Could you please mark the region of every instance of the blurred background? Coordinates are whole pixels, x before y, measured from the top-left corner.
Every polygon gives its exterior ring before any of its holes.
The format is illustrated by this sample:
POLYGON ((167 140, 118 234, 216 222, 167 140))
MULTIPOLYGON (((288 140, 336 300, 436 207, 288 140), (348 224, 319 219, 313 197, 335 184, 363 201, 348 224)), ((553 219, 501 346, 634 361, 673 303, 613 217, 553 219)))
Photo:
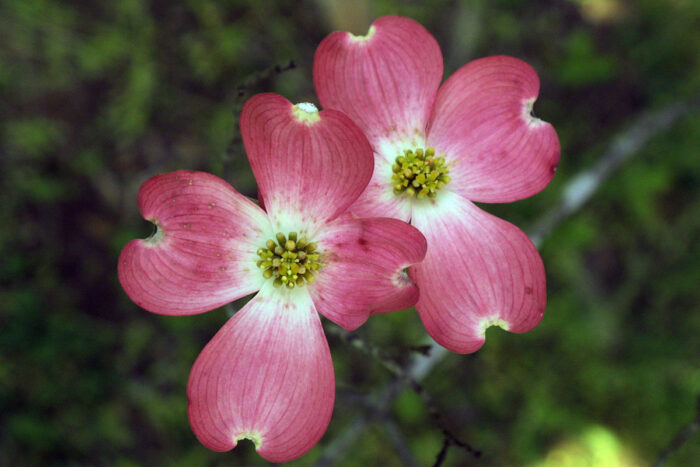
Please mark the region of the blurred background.
MULTIPOLYGON (((377 16, 396 13, 416 19, 435 35, 445 55, 445 77, 473 58, 504 53, 527 60, 538 72, 543 85, 534 111, 556 127, 562 143, 562 160, 553 183, 538 196, 514 204, 481 206, 528 231, 561 204, 575 176, 598 163, 610 144, 639 118, 674 105, 697 103, 700 86, 700 2, 693 0, 510 0, 361 1, 125 0, 114 2, 6 0, 0 1, 0 350, 0 465, 266 465, 247 441, 230 453, 212 453, 199 444, 187 424, 186 380, 193 361, 230 314, 225 308, 194 317, 158 317, 135 306, 121 290, 115 270, 119 251, 129 239, 149 236, 152 226, 139 217, 135 197, 140 184, 153 174, 180 169, 205 170, 226 178, 240 192, 255 197, 256 189, 237 130, 237 116, 246 99, 257 92, 278 92, 295 102, 316 102, 310 73, 315 47, 329 32, 340 29, 363 35, 377 16)), ((541 251, 548 274, 548 308, 540 327, 523 336, 490 329, 486 344, 476 355, 447 355, 421 383, 433 402, 429 409, 418 392, 406 389, 344 448, 337 443, 368 410, 367 396, 395 379, 385 367, 329 328, 337 380, 337 403, 329 429, 317 447, 291 465, 314 465, 320 458, 339 466, 434 464, 445 440, 443 429, 483 453, 479 460, 458 445, 447 450, 443 465, 650 465, 697 414, 700 374, 700 115, 692 104, 683 115, 642 144, 576 214, 559 222, 542 238, 541 251)), ((373 318, 355 334, 379 347, 384 356, 403 365, 427 338, 414 309, 373 318)), ((668 456, 668 466, 700 465, 700 432, 668 456)), ((643 128, 630 139, 645 137, 643 128)))

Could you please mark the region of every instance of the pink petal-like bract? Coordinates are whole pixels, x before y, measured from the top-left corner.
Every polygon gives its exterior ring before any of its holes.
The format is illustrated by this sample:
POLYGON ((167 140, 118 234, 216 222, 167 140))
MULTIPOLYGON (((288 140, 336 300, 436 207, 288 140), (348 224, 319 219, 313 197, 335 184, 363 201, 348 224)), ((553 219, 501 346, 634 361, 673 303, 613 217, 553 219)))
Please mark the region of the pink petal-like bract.
POLYGON ((348 117, 334 110, 307 113, 284 98, 274 94, 259 94, 250 99, 244 106, 241 117, 241 131, 246 150, 267 212, 278 229, 299 228, 289 224, 290 217, 306 226, 317 226, 336 217, 354 202, 366 186, 372 174, 373 164, 371 149, 364 135, 348 117))
POLYGON ((320 101, 324 108, 341 109, 364 131, 371 143, 390 137, 396 133, 405 136, 424 131, 443 73, 443 63, 441 51, 436 41, 424 27, 411 19, 395 16, 384 16, 373 23, 367 36, 358 37, 346 32, 333 32, 322 41, 315 54, 313 71, 315 87, 320 101))
POLYGON ((366 37, 357 37, 345 32, 335 32, 326 37, 317 48, 314 60, 314 84, 321 103, 326 109, 339 109, 349 116, 366 134, 375 151, 375 170, 371 181, 351 210, 360 217, 392 217, 408 221, 410 217, 410 206, 393 196, 384 174, 376 169, 393 161, 394 154, 385 154, 382 148, 383 142, 414 137, 417 133, 423 135, 443 72, 442 54, 436 41, 424 27, 411 19, 395 16, 386 16, 375 21, 366 37))
POLYGON ((516 58, 497 56, 476 60, 461 68, 440 87, 443 69, 442 56, 437 42, 424 28, 411 19, 391 16, 376 20, 365 37, 339 32, 332 33, 321 42, 315 55, 314 82, 322 106, 346 113, 365 131, 375 155, 374 173, 368 187, 348 209, 361 217, 388 216, 412 222, 427 236, 428 250, 424 262, 409 269, 422 293, 417 308, 429 334, 438 342, 454 352, 473 352, 482 346, 485 328, 495 324, 514 332, 525 332, 540 323, 545 307, 545 278, 541 260, 534 246, 519 229, 478 209, 472 202, 509 202, 538 194, 551 180, 560 156, 560 144, 552 126, 532 116, 532 108, 539 91, 539 79, 531 66, 516 58))
POLYGON ((539 92, 539 79, 532 67, 519 59, 503 56, 493 56, 472 61, 453 74, 440 88, 427 132, 427 146, 434 147, 438 153, 446 153, 455 159, 452 175, 454 189, 470 200, 481 202, 508 202, 527 198, 539 192, 547 186, 553 177, 560 155, 560 147, 556 133, 552 125, 531 116, 532 106, 539 92))
POLYGON ((324 228, 318 239, 320 247, 333 252, 329 255, 317 282, 309 288, 318 311, 347 330, 357 329, 372 313, 380 313, 408 308, 414 305, 418 299, 418 290, 403 269, 422 260, 427 248, 423 235, 407 223, 395 219, 381 218, 359 218, 346 214, 324 228))
POLYGON ((227 183, 215 176, 203 172, 179 171, 155 176, 143 183, 138 196, 138 205, 144 218, 156 224, 158 230, 151 238, 144 240, 132 240, 122 249, 118 266, 119 279, 124 290, 136 304, 152 312, 167 315, 189 315, 208 311, 259 290, 264 280, 256 266, 254 252, 269 234, 270 224, 264 212, 252 202, 237 192, 227 183))
POLYGON ((288 290, 274 290, 269 282, 248 304, 229 320, 203 350, 193 366, 188 383, 189 414, 192 427, 199 440, 211 450, 226 451, 234 448, 239 440, 245 438, 253 441, 259 454, 271 462, 289 461, 307 452, 323 435, 332 414, 334 399, 334 373, 327 342, 317 313, 307 291, 303 289, 288 290))
POLYGON ((529 238, 517 227, 485 212, 456 194, 450 194, 441 209, 425 209, 415 213, 413 222, 424 234, 428 242, 428 252, 424 261, 411 268, 411 275, 419 285, 421 294, 416 307, 428 332, 438 343, 455 352, 468 353, 478 350, 484 342, 486 328, 495 324, 511 332, 522 333, 533 329, 542 319, 546 302, 546 289, 544 269, 540 256, 529 238))

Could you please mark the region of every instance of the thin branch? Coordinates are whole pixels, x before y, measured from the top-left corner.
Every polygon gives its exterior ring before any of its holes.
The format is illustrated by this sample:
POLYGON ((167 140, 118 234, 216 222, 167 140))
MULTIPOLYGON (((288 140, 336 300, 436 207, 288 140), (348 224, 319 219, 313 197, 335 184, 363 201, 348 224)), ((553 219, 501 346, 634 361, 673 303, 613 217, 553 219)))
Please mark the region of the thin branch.
POLYGON ((471 454, 476 458, 480 457, 482 453, 480 451, 476 451, 470 446, 451 436, 451 434, 443 431, 444 438, 443 445, 441 449, 436 457, 436 461, 433 465, 433 467, 440 467, 446 459, 447 451, 450 447, 455 445, 460 447, 464 449, 471 454))
POLYGON ((669 444, 665 450, 661 452, 653 466, 655 467, 659 467, 663 466, 670 456, 672 454, 683 446, 700 428, 700 395, 698 395, 697 402, 697 408, 694 420, 677 434, 669 444))
POLYGON ((445 438, 441 449, 436 457, 436 461, 433 465, 433 467, 440 467, 446 458, 447 451, 451 444, 449 439, 446 436, 445 438))
MULTIPOLYGON (((602 183, 606 181, 616 169, 633 157, 646 142, 671 126, 689 113, 698 109, 700 101, 696 100, 689 103, 674 103, 660 110, 644 112, 630 125, 613 139, 594 166, 571 179, 564 188, 562 203, 535 222, 530 234, 532 241, 539 247, 554 229, 576 213, 590 200, 602 183)), ((395 397, 413 382, 419 383, 451 352, 432 341, 427 355, 416 354, 407 367, 396 380, 388 383, 382 388, 372 393, 370 400, 378 401, 375 407, 382 409, 389 407, 395 397)), ((333 460, 339 458, 346 449, 359 437, 375 415, 367 414, 357 418, 354 423, 335 440, 329 444, 316 465, 321 466, 332 465, 333 460)), ((446 436, 447 446, 443 445, 443 459, 451 442, 446 436)))

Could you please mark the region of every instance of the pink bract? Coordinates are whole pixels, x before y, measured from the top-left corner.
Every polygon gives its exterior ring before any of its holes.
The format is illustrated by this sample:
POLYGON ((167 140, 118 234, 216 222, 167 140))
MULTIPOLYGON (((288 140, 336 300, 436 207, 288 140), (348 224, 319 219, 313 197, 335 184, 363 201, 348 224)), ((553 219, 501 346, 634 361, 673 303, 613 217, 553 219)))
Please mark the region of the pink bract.
MULTIPOLYGON (((486 329, 494 324, 518 334, 533 329, 542 319, 547 298, 543 263, 533 244, 520 229, 481 210, 473 202, 510 202, 531 196, 542 190, 552 178, 560 156, 560 144, 553 126, 532 116, 532 107, 539 91, 539 78, 530 65, 518 59, 504 56, 481 58, 462 67, 441 85, 444 64, 438 43, 424 27, 409 18, 389 16, 376 19, 366 36, 359 37, 345 32, 334 32, 324 39, 316 51, 313 70, 315 86, 323 108, 343 111, 365 132, 374 151, 375 169, 370 184, 349 209, 360 216, 388 216, 411 222, 424 233, 429 243, 425 261, 409 269, 422 293, 416 307, 429 334, 439 343, 453 351, 463 353, 474 352, 484 344, 486 329), (396 177, 405 171, 398 158, 406 150, 430 149, 443 160, 435 164, 448 168, 450 178, 439 178, 419 198, 395 188, 396 177)), ((407 179, 421 190, 421 179, 407 179)))
POLYGON ((350 119, 336 110, 317 111, 311 104, 292 104, 280 96, 264 93, 247 101, 240 122, 243 139, 265 206, 265 210, 234 190, 230 185, 215 176, 201 172, 183 171, 157 175, 143 183, 137 200, 143 217, 156 224, 156 233, 147 240, 132 240, 123 248, 119 261, 119 280, 132 301, 155 314, 188 315, 205 312, 252 293, 259 292, 226 323, 200 354, 192 369, 188 383, 189 415, 193 430, 200 441, 211 450, 224 451, 234 448, 240 439, 252 439, 260 455, 273 462, 289 461, 303 454, 316 444, 329 424, 334 402, 334 372, 318 312, 349 331, 358 327, 373 313, 392 311, 415 305, 419 292, 403 270, 424 258, 427 243, 418 230, 404 222, 387 218, 358 218, 345 212, 365 188, 372 174, 373 164, 371 148, 362 132, 350 119))

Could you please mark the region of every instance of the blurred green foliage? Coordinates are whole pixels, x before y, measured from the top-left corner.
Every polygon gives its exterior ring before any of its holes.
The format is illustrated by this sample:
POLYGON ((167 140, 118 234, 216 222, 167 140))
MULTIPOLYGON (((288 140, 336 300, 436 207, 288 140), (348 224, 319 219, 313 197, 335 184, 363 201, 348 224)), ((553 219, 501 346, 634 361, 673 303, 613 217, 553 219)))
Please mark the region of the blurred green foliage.
MULTIPOLYGON (((211 453, 198 443, 188 427, 185 389, 189 368, 201 349, 228 317, 223 309, 186 319, 155 316, 133 305, 121 291, 115 274, 119 249, 131 238, 148 236, 151 227, 137 215, 136 190, 149 175, 182 168, 207 170, 225 177, 242 193, 255 197, 255 185, 236 131, 238 113, 245 99, 256 92, 277 91, 294 101, 316 101, 310 79, 314 48, 334 28, 364 33, 374 17, 392 13, 414 17, 435 34, 446 58, 446 76, 474 57, 506 53, 525 59, 537 69, 543 85, 535 111, 558 129, 563 149, 560 169, 549 189, 527 201, 485 208, 525 228, 560 201, 564 183, 596 160, 607 142, 642 110, 697 98, 700 88, 700 3, 690 0, 532 0, 397 2, 202 0, 178 1, 63 2, 47 0, 0 1, 0 138, 0 215, 5 221, 0 231, 0 465, 198 465, 265 464, 245 442, 230 454, 211 453), (297 68, 283 73, 268 72, 292 60, 297 68)), ((451 355, 424 382, 451 431, 485 453, 480 465, 648 465, 693 416, 700 383, 700 118, 696 113, 653 140, 600 191, 583 211, 554 231, 541 249, 550 281, 547 314, 538 329, 521 336, 490 329, 485 347, 473 356, 451 355)), ((293 465, 308 465, 365 410, 362 397, 391 379, 386 369, 338 339, 330 337, 339 388, 334 418, 320 445, 293 465)), ((417 394, 408 391, 396 399, 390 413, 418 464, 431 465, 444 438, 417 394)), ((407 348, 424 342, 425 334, 414 310, 374 318, 358 333, 401 362, 407 360, 407 348)), ((402 465, 395 443, 379 422, 336 462, 342 466, 402 465)), ((698 436, 670 457, 670 465, 687 466, 700 462, 698 436)), ((448 451, 445 465, 464 465, 474 459, 455 446, 448 451)))

